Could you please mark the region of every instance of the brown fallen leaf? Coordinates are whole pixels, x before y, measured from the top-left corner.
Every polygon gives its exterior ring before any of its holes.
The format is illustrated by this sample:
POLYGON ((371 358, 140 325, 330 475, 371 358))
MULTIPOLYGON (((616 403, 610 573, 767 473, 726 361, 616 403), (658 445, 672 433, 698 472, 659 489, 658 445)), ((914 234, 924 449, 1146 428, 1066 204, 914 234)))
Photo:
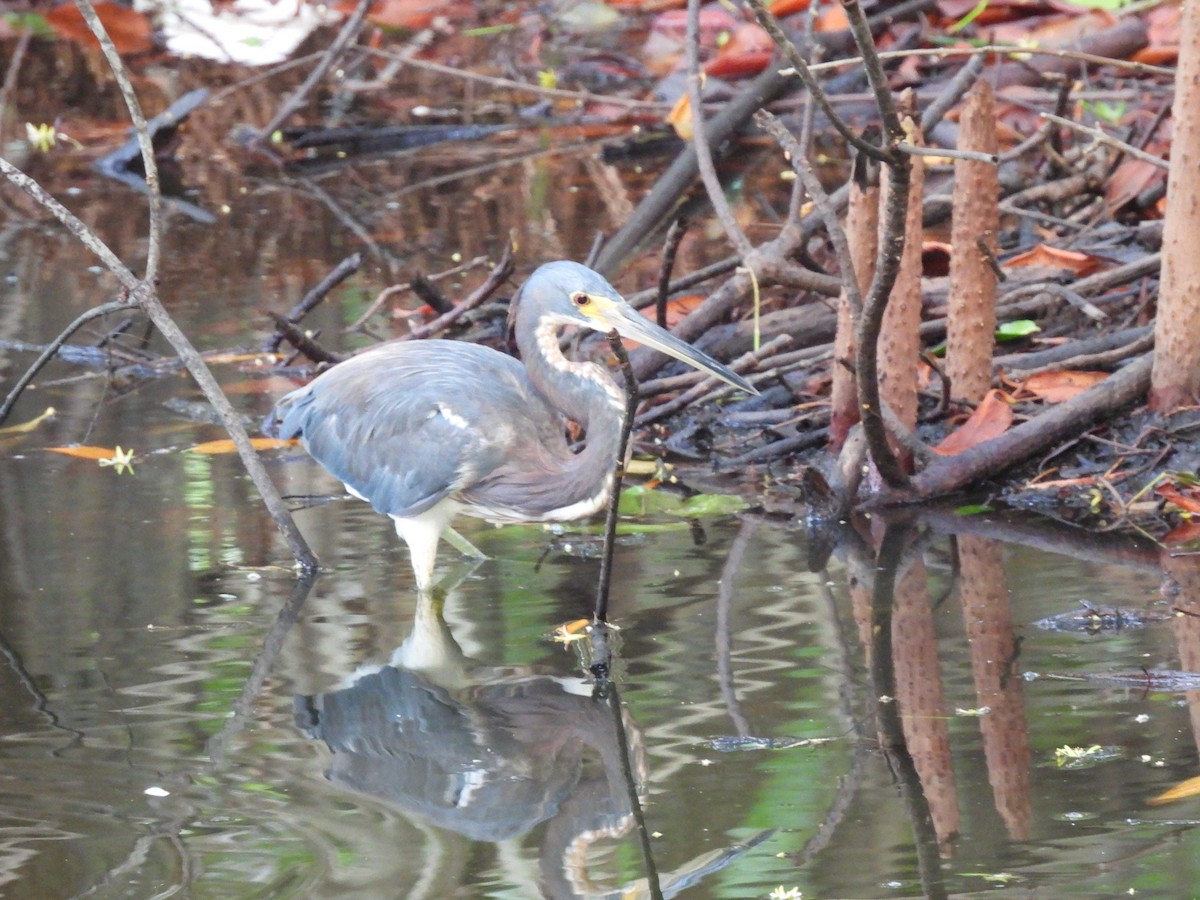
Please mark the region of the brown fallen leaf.
POLYGON ((948 456, 959 454, 979 444, 1003 434, 1012 425, 1013 415, 1008 395, 996 389, 992 389, 985 396, 983 400, 964 424, 952 432, 936 446, 932 448, 938 454, 948 456))
MULTIPOLYGON (((93 4, 95 11, 120 55, 133 55, 143 53, 153 49, 153 28, 149 19, 143 14, 111 0, 102 0, 93 4)), ((100 49, 98 41, 74 4, 61 4, 43 14, 46 22, 56 35, 93 49, 100 49)))
POLYGON ((1048 403, 1059 403, 1073 398, 1108 377, 1107 372, 1059 370, 1059 371, 1037 373, 1019 383, 1019 387, 1048 403))
POLYGON ((1065 269, 1081 276, 1087 275, 1108 264, 1107 259, 1079 251, 1074 251, 1058 248, 1042 243, 1028 251, 1009 258, 1002 263, 1003 268, 1015 268, 1044 266, 1050 268, 1065 269))

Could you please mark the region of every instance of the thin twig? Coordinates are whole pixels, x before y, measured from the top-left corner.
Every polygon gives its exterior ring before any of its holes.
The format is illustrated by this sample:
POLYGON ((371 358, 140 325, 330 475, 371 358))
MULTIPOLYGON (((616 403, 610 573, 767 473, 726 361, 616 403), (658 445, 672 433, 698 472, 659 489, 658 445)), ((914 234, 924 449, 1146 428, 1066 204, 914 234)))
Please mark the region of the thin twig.
POLYGON ((258 134, 258 143, 269 141, 271 137, 290 116, 305 103, 309 95, 329 70, 342 56, 352 41, 356 39, 362 28, 366 15, 372 4, 372 0, 361 0, 334 40, 323 54, 319 62, 300 86, 283 104, 276 114, 258 134))
POLYGON ((742 258, 742 264, 749 267, 753 246, 740 227, 726 198, 714 165, 712 151, 705 128, 701 88, 702 76, 699 70, 699 0, 688 0, 686 50, 687 48, 688 94, 691 106, 692 140, 696 153, 698 169, 714 212, 731 244, 742 258))
POLYGON ((149 128, 121 57, 101 21, 90 0, 76 0, 76 5, 97 40, 117 82, 133 124, 142 156, 147 193, 149 197, 148 251, 144 278, 150 284, 156 284, 161 244, 161 193, 159 176, 149 128))
POLYGON ((982 152, 952 148, 931 147, 911 145, 906 143, 901 143, 896 145, 895 149, 912 156, 934 157, 952 159, 959 159, 982 162, 997 166, 1000 160, 999 156, 982 152))
POLYGON ((0 407, 0 425, 4 422, 22 393, 37 374, 56 354, 74 332, 93 319, 116 312, 137 308, 137 304, 129 301, 114 301, 85 311, 58 334, 45 348, 16 383, 0 407))
MULTIPOLYGON (((359 269, 362 262, 362 254, 356 252, 343 260, 316 285, 286 314, 280 317, 295 326, 339 284, 359 269)), ((277 331, 263 343, 263 352, 275 353, 279 348, 283 335, 277 331)))
POLYGON ((843 287, 855 316, 860 313, 862 306, 862 296, 846 236, 830 199, 814 172, 798 141, 776 116, 764 109, 755 115, 756 122, 767 130, 785 152, 798 178, 804 185, 825 225, 841 271, 843 287))
POLYGON ((512 242, 507 242, 500 260, 489 274, 486 280, 467 297, 443 315, 424 325, 413 329, 407 334, 402 336, 399 340, 415 340, 427 338, 450 327, 471 310, 485 302, 515 271, 512 242))
MULTIPOLYGON (((368 306, 366 310, 350 325, 344 330, 351 332, 361 329, 367 320, 374 316, 381 306, 391 297, 397 294, 411 289, 410 284, 396 284, 383 289, 368 306)), ((426 276, 427 280, 433 282, 471 270, 487 262, 487 256, 477 256, 470 260, 443 272, 426 276)))
POLYGON ((687 231, 688 221, 686 217, 680 216, 674 220, 668 230, 663 244, 656 300, 656 321, 660 328, 667 328, 667 303, 670 291, 670 281, 678 248, 687 231))
MULTIPOLYGON (((1019 48, 1007 45, 991 44, 978 47, 959 46, 936 48, 917 48, 875 52, 876 59, 883 60, 932 57, 946 59, 958 56, 993 55, 1011 55, 1024 57, 1037 56, 1046 56, 1098 65, 1106 65, 1128 70, 1136 74, 1145 74, 1174 78, 1174 69, 1127 60, 1107 57, 1081 51, 1038 48, 1019 48)), ((831 60, 809 66, 810 73, 837 69, 864 61, 862 55, 831 60)))
MULTIPOLYGON (((275 337, 279 340, 287 340, 297 351, 316 363, 336 364, 344 360, 345 356, 327 350, 319 344, 295 323, 283 316, 272 311, 268 311, 269 316, 275 324, 277 330, 275 337)), ((273 353, 279 348, 277 343, 275 350, 268 351, 273 353)))
POLYGON ((922 133, 928 135, 942 120, 947 112, 960 101, 975 83, 983 69, 986 59, 983 55, 969 57, 967 62, 944 87, 936 98, 926 108, 922 114, 920 122, 922 133))
POLYGON ((1164 170, 1169 170, 1169 163, 1165 160, 1108 134, 1099 128, 1087 126, 1070 119, 1044 112, 1040 116, 1048 121, 1058 125, 1070 128, 1078 132, 1092 137, 1095 142, 1111 146, 1128 155, 1164 170))
MULTIPOLYGON (((716 378, 699 373, 688 372, 688 376, 699 376, 700 381, 676 397, 664 403, 656 405, 637 418, 635 424, 640 427, 668 416, 696 402, 717 387, 720 394, 731 392, 735 389, 716 378)), ((749 351, 730 363, 729 367, 741 375, 748 367, 755 366, 763 359, 773 356, 793 342, 790 334, 780 334, 756 350, 749 351)), ((651 382, 647 382, 642 391, 646 396, 651 396, 651 382)))
POLYGON ((800 78, 809 94, 842 137, 852 146, 862 152, 882 161, 884 157, 880 148, 864 141, 835 110, 814 74, 816 67, 808 65, 793 42, 784 33, 773 16, 761 0, 747 0, 760 26, 764 28, 787 58, 796 75, 800 78))

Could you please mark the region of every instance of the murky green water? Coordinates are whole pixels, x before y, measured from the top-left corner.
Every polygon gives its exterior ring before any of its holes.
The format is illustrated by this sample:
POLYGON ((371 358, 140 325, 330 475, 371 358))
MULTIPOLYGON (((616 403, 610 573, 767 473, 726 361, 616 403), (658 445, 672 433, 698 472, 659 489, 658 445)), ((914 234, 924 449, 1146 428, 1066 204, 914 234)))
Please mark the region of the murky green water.
MULTIPOLYGON (((1097 636, 1035 628, 1034 621, 1090 603, 1164 612, 1162 562, 1148 549, 1045 532, 1010 533, 1019 543, 958 540, 912 524, 896 601, 882 588, 872 611, 876 550, 847 541, 820 572, 809 572, 807 538, 798 524, 733 515, 686 524, 660 516, 618 548, 612 612, 621 628, 617 685, 622 716, 589 692, 576 650, 548 639, 556 624, 587 614, 599 565, 584 541, 528 528, 468 532, 491 559, 472 569, 443 554, 443 573, 458 577, 441 610, 418 607, 406 556, 387 524, 356 501, 305 510, 299 522, 329 569, 301 599, 286 553, 235 459, 180 452, 219 433, 167 410, 165 401, 197 394, 174 375, 123 394, 56 362, 10 419, 20 423, 53 404, 59 417, 30 435, 0 438, 0 895, 7 897, 647 897, 650 870, 666 896, 748 898, 795 890, 807 897, 882 897, 1020 891, 1024 897, 1192 896, 1200 879, 1200 800, 1151 807, 1149 799, 1197 774, 1200 696, 1119 683, 1054 680, 1037 675, 1200 667, 1192 616, 1097 636), (44 451, 72 442, 136 450, 134 474, 44 451), (883 752, 897 737, 877 728, 898 705, 909 755, 883 752), (890 656, 865 647, 890 615, 890 656), (631 796, 644 811, 645 841, 632 818, 631 796)), ((163 295, 204 347, 256 346, 261 306, 287 307, 347 250, 344 223, 314 202, 260 185, 214 229, 172 220, 163 295)), ((0 339, 43 342, 80 311, 109 297, 111 285, 59 231, 10 220, 4 227, 0 339)), ((526 261, 585 254, 592 232, 560 210, 527 211, 526 261)), ((88 182, 93 222, 136 259, 143 225, 116 213, 128 196, 88 182)), ((317 317, 330 332, 356 315, 383 284, 372 266, 317 317)), ((253 374, 227 364, 219 373, 247 415, 262 416, 282 382, 263 392, 253 374)), ((309 461, 275 455, 271 471, 294 494, 334 490, 309 461)), ((464 247, 458 236, 413 249, 411 263, 434 270, 457 251, 492 252, 495 243, 464 247)), ((0 353, 4 392, 30 357, 0 353)), ((1170 602, 1189 607, 1187 561, 1168 562, 1185 590, 1170 602)))

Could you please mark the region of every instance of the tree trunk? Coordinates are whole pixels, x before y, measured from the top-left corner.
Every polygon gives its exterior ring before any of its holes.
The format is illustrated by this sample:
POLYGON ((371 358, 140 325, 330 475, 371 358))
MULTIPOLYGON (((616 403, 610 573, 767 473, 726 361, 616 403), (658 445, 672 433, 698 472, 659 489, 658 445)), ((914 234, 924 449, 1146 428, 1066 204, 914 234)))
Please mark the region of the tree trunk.
MULTIPOLYGON (((839 300, 833 364, 831 394, 830 448, 840 450, 850 430, 860 419, 854 361, 856 354, 855 333, 858 324, 844 288, 839 300)), ((874 275, 875 260, 878 250, 879 208, 879 188, 877 183, 861 186, 855 181, 851 183, 845 227, 847 242, 855 270, 852 274, 843 273, 843 277, 856 277, 862 293, 867 290, 874 275)))
MULTIPOLYGON (((917 417, 917 385, 922 297, 922 263, 924 166, 922 157, 914 155, 911 159, 910 189, 905 228, 905 242, 899 271, 885 311, 878 346, 878 364, 881 401, 894 413, 899 423, 911 432, 915 428, 917 417)), ((890 444, 894 453, 906 470, 912 471, 912 453, 900 440, 890 439, 890 444)), ((923 144, 918 127, 906 118, 905 123, 911 144, 923 144)), ((890 169, 885 169, 885 180, 890 174, 890 169)))
POLYGON ((1156 349, 1150 393, 1150 408, 1161 413, 1196 402, 1200 390, 1200 256, 1195 239, 1200 232, 1200 0, 1184 0, 1173 112, 1173 131, 1163 243, 1163 262, 1155 331, 1156 349))
MULTIPOLYGON (((946 362, 945 367, 953 399, 979 403, 991 386, 995 325, 996 276, 980 244, 995 252, 998 227, 998 182, 996 166, 976 160, 956 159, 954 163, 955 181, 954 185, 946 362)), ((996 154, 998 147, 992 88, 982 79, 969 91, 959 122, 959 149, 996 154)))

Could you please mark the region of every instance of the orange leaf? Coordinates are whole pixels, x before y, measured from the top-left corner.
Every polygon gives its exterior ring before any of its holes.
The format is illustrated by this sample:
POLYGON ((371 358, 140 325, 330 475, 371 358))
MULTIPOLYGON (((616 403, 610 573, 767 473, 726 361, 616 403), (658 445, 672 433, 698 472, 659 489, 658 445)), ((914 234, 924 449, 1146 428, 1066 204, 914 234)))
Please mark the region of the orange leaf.
MULTIPOLYGON (((146 16, 111 0, 101 0, 93 5, 120 55, 130 55, 147 52, 153 48, 152 27, 146 16)), ((60 5, 44 14, 45 20, 58 36, 94 49, 99 49, 99 44, 75 5, 70 3, 60 5)))
POLYGON ((768 5, 768 9, 773 16, 777 18, 782 18, 800 12, 807 10, 810 6, 811 0, 774 0, 768 5))
POLYGON ((1185 780, 1146 802, 1151 806, 1156 806, 1179 800, 1193 797, 1200 793, 1200 775, 1185 780))
POLYGON ((933 449, 936 453, 947 456, 955 455, 1002 434, 1012 425, 1013 413, 1006 394, 998 390, 994 389, 990 391, 964 424, 951 433, 937 445, 933 449))
MULTIPOLYGON (((235 453, 236 447, 231 439, 220 439, 202 443, 189 448, 185 452, 210 455, 235 453)), ((252 438, 250 443, 257 450, 268 450, 285 448, 295 446, 299 443, 296 439, 262 438, 252 438)))
POLYGON ((693 125, 689 93, 684 93, 679 98, 666 118, 667 124, 671 125, 678 137, 685 141, 690 141, 693 135, 693 125))
POLYGON ((1155 493, 1181 509, 1192 514, 1200 514, 1200 499, 1182 491, 1172 484, 1160 484, 1155 489, 1155 493))
POLYGON ((1108 373, 1095 371, 1073 371, 1062 370, 1034 374, 1020 383, 1020 387, 1049 403, 1056 403, 1071 399, 1108 377, 1108 373))
POLYGON ((755 75, 763 71, 770 63, 774 55, 774 51, 747 51, 734 55, 722 54, 706 63, 704 67, 704 74, 719 78, 735 78, 750 75, 755 75))
POLYGON ((821 33, 845 30, 849 28, 849 20, 843 7, 839 4, 826 6, 819 14, 814 26, 814 31, 821 33))
POLYGON ((1071 251, 1053 247, 1046 244, 1039 244, 1032 249, 1004 261, 1003 266, 1008 268, 1044 266, 1059 269, 1065 269, 1082 276, 1092 273, 1107 261, 1099 257, 1078 251, 1071 251))
POLYGON ((101 460, 114 459, 116 455, 115 449, 92 446, 76 445, 77 446, 54 447, 44 448, 45 450, 76 458, 92 460, 101 460))
MULTIPOLYGON (((437 16, 445 16, 452 20, 457 19, 461 21, 473 14, 474 8, 472 4, 434 0, 377 0, 371 7, 367 18, 375 25, 385 28, 415 30, 427 28, 437 16)), ((354 2, 338 2, 334 7, 337 11, 349 15, 358 4, 354 2)))

